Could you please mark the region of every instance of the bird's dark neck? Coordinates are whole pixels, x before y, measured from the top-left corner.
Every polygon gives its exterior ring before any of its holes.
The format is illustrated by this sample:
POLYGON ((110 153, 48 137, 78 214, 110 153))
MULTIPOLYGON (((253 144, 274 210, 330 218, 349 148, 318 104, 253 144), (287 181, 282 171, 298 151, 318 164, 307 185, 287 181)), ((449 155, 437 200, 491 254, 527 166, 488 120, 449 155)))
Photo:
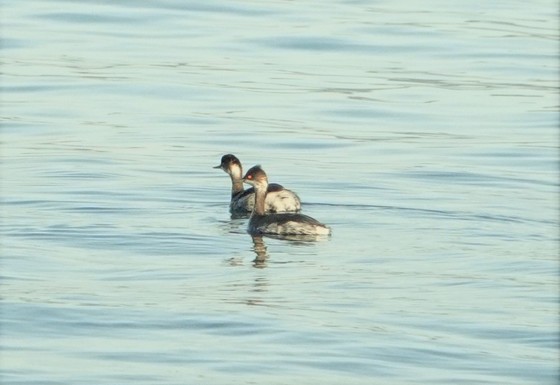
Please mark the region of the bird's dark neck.
POLYGON ((244 188, 242 179, 231 176, 232 186, 231 193, 232 197, 233 197, 239 194, 244 191, 244 188))

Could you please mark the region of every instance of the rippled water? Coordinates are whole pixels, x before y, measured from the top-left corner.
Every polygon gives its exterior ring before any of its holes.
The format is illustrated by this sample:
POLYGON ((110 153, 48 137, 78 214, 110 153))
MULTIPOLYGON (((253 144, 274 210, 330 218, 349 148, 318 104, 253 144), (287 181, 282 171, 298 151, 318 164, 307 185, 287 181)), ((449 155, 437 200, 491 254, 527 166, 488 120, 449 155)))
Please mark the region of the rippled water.
POLYGON ((404 2, 330 1, 326 2, 246 1, 4 1, 2 5, 1 268, 2 283, 0 364, 3 384, 253 384, 437 384, 550 384, 558 382, 558 119, 558 7, 556 2, 404 2), (236 153, 247 168, 260 162, 272 180, 299 192, 306 213, 332 226, 333 237, 317 242, 301 242, 266 238, 253 240, 245 231, 247 218, 231 218, 228 212, 229 178, 213 167, 224 153, 236 153))

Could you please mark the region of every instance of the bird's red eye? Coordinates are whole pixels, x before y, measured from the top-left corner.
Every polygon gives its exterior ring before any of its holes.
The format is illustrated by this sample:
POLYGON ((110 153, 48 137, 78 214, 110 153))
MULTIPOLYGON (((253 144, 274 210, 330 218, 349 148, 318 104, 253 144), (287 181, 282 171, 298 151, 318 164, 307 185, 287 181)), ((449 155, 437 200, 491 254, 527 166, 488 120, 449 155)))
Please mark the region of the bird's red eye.
POLYGON ((253 176, 252 175, 248 175, 247 178, 248 179, 253 179, 253 176))

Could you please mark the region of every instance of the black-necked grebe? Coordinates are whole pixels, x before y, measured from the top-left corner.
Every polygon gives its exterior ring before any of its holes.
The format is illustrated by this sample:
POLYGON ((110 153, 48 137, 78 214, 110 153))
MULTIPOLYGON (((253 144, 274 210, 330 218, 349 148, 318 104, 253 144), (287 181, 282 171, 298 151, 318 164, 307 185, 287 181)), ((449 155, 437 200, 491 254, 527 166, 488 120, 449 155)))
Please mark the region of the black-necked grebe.
POLYGON ((327 235, 331 233, 330 228, 309 216, 297 213, 287 213, 265 214, 265 201, 268 195, 267 191, 268 187, 268 183, 267 176, 260 166, 254 166, 247 172, 243 178, 243 182, 247 183, 253 186, 255 190, 255 207, 249 221, 248 231, 253 234, 299 235, 327 235))
MULTIPOLYGON (((220 165, 213 168, 220 168, 230 176, 232 183, 230 207, 230 212, 252 212, 254 207, 255 197, 254 187, 244 190, 242 175, 242 167, 238 158, 230 153, 222 157, 220 165)), ((265 202, 265 212, 275 213, 278 212, 296 212, 301 210, 301 202, 297 194, 289 190, 278 184, 268 184, 268 192, 265 202)))

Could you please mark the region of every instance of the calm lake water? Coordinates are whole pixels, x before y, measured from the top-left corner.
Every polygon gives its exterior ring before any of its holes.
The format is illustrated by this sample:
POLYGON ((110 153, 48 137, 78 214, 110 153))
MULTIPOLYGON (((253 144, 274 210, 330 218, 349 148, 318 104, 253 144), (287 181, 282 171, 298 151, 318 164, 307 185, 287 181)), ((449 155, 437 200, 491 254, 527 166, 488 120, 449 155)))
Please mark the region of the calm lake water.
POLYGON ((374 1, 146 1, 6 1, 2 1, 1 110, 1 376, 1 384, 491 384, 556 384, 558 380, 559 308, 558 6, 556 1, 374 1), (235 153, 247 168, 259 162, 272 180, 299 193, 305 212, 332 227, 333 237, 313 243, 266 238, 253 240, 246 232, 247 218, 231 218, 228 211, 229 177, 214 167, 224 153, 235 153))

